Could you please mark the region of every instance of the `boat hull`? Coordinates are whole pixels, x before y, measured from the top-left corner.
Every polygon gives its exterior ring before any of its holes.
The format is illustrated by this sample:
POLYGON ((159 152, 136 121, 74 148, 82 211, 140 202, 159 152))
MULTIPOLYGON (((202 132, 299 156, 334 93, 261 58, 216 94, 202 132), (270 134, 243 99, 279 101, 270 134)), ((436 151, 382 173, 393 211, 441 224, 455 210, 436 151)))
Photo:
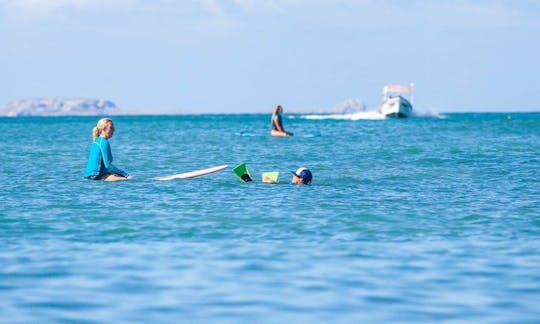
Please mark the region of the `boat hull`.
POLYGON ((412 106, 410 102, 406 99, 400 96, 396 97, 390 98, 384 102, 380 108, 380 112, 386 117, 393 118, 403 118, 407 117, 411 114, 412 110, 412 106))

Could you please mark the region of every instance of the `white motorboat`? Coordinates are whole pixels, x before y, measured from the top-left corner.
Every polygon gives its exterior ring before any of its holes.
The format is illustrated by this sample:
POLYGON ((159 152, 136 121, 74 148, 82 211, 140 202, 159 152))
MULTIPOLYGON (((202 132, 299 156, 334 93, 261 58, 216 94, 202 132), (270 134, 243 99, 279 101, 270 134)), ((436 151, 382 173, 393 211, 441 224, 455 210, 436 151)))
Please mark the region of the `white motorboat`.
POLYGON ((380 113, 387 117, 395 117, 402 118, 407 117, 411 114, 413 107, 412 109, 413 88, 414 84, 412 83, 408 85, 387 85, 383 87, 383 102, 379 109, 380 113), (404 96, 408 96, 408 99, 404 96))

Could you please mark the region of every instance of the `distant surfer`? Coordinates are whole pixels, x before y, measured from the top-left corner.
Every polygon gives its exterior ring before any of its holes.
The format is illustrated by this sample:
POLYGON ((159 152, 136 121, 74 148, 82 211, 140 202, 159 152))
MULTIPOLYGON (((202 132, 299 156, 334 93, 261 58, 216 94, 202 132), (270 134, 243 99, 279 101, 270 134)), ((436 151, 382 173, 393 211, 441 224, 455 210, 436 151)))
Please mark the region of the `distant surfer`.
POLYGON ((124 171, 118 168, 112 164, 113 158, 109 139, 113 136, 115 129, 112 120, 108 118, 101 118, 93 129, 93 142, 91 145, 88 161, 84 177, 90 180, 97 180, 114 181, 131 179, 131 177, 124 171))
POLYGON ((271 135, 274 136, 282 136, 280 137, 289 136, 293 136, 292 132, 285 131, 284 126, 283 128, 282 117, 283 109, 281 105, 277 105, 274 110, 271 121, 272 125, 271 135))

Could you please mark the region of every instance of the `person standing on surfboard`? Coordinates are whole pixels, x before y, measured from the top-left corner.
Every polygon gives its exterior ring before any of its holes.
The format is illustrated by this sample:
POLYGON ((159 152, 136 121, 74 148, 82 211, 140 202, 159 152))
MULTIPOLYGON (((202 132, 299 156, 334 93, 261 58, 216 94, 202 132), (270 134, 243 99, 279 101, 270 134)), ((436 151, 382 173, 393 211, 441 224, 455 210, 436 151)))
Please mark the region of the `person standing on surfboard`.
POLYGON ((131 179, 131 177, 124 171, 118 168, 112 164, 113 158, 109 139, 113 136, 115 129, 112 120, 108 118, 101 118, 93 129, 93 143, 91 144, 89 156, 84 177, 90 180, 97 180, 114 181, 131 179))
POLYGON ((274 136, 293 136, 293 134, 294 133, 285 131, 285 130, 282 123, 282 117, 283 109, 281 105, 277 105, 274 110, 271 121, 272 125, 271 135, 274 136))

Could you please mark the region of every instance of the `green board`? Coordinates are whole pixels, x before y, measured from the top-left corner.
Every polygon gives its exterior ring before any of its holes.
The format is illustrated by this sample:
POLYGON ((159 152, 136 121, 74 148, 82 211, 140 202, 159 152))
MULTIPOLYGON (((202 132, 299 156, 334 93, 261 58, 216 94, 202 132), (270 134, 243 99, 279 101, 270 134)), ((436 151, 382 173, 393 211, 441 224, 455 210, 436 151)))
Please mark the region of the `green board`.
POLYGON ((248 182, 252 181, 252 179, 248 169, 245 163, 243 163, 233 168, 232 172, 236 175, 241 182, 248 182))
POLYGON ((275 171, 273 172, 266 172, 262 173, 262 181, 265 182, 271 182, 276 183, 278 182, 279 172, 275 171))

